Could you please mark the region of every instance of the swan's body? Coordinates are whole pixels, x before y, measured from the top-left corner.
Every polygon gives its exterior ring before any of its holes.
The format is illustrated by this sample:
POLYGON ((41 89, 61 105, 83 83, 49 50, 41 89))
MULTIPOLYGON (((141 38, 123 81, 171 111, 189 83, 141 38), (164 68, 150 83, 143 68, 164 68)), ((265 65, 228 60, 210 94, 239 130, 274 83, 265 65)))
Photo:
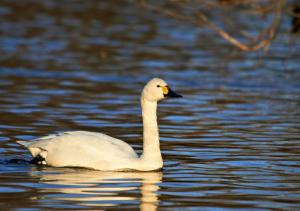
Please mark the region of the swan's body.
POLYGON ((109 136, 101 133, 82 131, 75 131, 46 136, 41 138, 29 141, 18 141, 18 143, 25 146, 31 153, 35 160, 42 164, 58 167, 82 167, 107 171, 133 169, 143 171, 148 171, 162 168, 163 162, 160 150, 159 137, 156 113, 157 101, 169 97, 181 97, 168 88, 167 84, 162 79, 154 78, 144 87, 142 94, 141 100, 143 119, 143 153, 139 158, 131 146, 121 140, 109 136))
POLYGON ((111 137, 101 133, 82 131, 72 131, 43 137, 39 139, 27 142, 25 141, 19 141, 19 143, 27 147, 35 158, 38 156, 42 164, 59 167, 69 166, 80 167, 84 167, 102 170, 107 170, 131 168, 135 167, 135 161, 138 157, 134 150, 126 143, 121 140, 111 137))

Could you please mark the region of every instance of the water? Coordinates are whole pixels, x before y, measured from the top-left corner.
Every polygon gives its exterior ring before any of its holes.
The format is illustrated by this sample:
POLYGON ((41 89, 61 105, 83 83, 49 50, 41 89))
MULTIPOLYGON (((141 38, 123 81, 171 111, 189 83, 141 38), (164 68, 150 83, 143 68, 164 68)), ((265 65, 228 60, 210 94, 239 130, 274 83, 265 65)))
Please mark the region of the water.
POLYGON ((300 149, 299 145, 300 129, 300 83, 299 40, 289 35, 289 17, 285 16, 278 36, 267 53, 241 53, 234 50, 211 32, 161 16, 151 14, 131 3, 119 1, 97 3, 88 1, 59 2, 48 0, 42 1, 2 1, 0 5, 0 53, 0 205, 2 210, 77 209, 92 209, 191 210, 298 210, 300 206, 300 149), (99 131, 124 140, 133 146, 139 154, 142 149, 142 131, 139 96, 144 84, 152 77, 163 77, 172 88, 182 94, 185 98, 161 102, 158 112, 164 168, 161 172, 105 172, 82 169, 43 167, 29 164, 30 154, 15 142, 18 138, 27 140, 60 131, 77 130, 99 131))

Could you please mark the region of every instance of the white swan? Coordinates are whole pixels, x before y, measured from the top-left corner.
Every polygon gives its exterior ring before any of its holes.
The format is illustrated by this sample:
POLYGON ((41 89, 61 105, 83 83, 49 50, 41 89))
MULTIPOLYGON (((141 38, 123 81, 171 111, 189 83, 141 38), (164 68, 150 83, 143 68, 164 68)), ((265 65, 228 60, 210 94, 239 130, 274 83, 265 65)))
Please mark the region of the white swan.
POLYGON ((154 78, 146 84, 142 92, 141 100, 143 123, 143 153, 139 158, 131 146, 121 140, 108 136, 104 134, 95 132, 79 131, 66 132, 54 135, 50 135, 29 141, 16 141, 20 144, 28 148, 34 159, 32 160, 42 164, 58 167, 81 167, 106 171, 127 170, 129 169, 143 171, 149 171, 162 168, 163 164, 160 148, 159 139, 159 135, 156 112, 157 106, 157 101, 161 100, 168 97, 182 97, 170 89, 165 81, 158 78, 154 78))

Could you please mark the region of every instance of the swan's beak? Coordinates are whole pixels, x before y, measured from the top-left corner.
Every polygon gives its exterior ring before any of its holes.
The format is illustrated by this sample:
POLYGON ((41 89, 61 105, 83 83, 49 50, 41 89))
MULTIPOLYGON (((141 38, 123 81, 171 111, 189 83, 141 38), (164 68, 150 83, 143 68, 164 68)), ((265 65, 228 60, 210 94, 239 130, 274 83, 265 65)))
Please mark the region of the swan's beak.
POLYGON ((163 93, 165 98, 169 97, 172 98, 180 98, 183 96, 176 93, 167 86, 166 86, 164 87, 163 88, 163 93))

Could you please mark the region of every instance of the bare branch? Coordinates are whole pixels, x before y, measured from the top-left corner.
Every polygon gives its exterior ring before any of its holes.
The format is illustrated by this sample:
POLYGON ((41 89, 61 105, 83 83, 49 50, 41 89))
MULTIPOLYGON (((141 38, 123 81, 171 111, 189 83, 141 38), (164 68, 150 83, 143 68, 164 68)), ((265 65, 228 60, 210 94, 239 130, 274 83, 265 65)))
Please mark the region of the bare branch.
POLYGON ((259 11, 263 13, 267 11, 274 11, 273 20, 269 26, 262 30, 260 32, 257 36, 251 36, 245 32, 242 34, 247 34, 247 38, 249 41, 244 43, 240 41, 235 37, 226 31, 222 28, 213 23, 199 8, 195 7, 195 1, 170 1, 169 3, 175 6, 185 4, 185 5, 189 4, 190 5, 189 9, 192 10, 196 17, 190 17, 179 13, 170 9, 162 8, 149 4, 144 0, 140 2, 142 6, 153 11, 157 11, 158 12, 182 21, 187 21, 195 25, 201 26, 205 25, 233 45, 243 51, 253 51, 261 49, 267 49, 272 41, 275 37, 277 29, 281 21, 281 18, 286 0, 276 0, 270 2, 276 2, 266 7, 261 7, 258 0, 245 0, 241 1, 237 0, 219 0, 219 2, 211 1, 208 2, 204 0, 198 0, 196 4, 207 7, 212 7, 221 4, 225 4, 234 3, 234 5, 240 5, 251 4, 253 8, 257 8, 254 10, 257 12, 259 11))

